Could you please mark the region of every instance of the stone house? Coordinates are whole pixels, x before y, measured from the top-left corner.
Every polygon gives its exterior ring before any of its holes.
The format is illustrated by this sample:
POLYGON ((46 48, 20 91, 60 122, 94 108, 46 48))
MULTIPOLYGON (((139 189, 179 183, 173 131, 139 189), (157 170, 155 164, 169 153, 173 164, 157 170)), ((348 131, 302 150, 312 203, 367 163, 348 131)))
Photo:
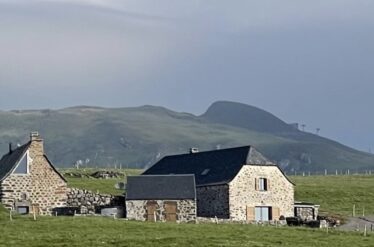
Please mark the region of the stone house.
POLYGON ((15 210, 22 214, 32 213, 34 212, 41 215, 47 215, 51 214, 53 208, 66 206, 67 197, 67 182, 59 172, 54 167, 44 152, 43 141, 37 132, 31 132, 30 141, 25 144, 14 149, 9 143, 9 152, 2 157, 0 161, 0 201, 5 207, 11 210, 15 210))
POLYGON ((194 175, 143 175, 141 176, 131 176, 127 178, 126 195, 126 204, 127 218, 130 219, 144 221, 159 221, 182 222, 196 222, 196 191, 194 175))
POLYGON ((250 146, 217 150, 204 152, 200 152, 193 150, 187 154, 168 156, 162 159, 143 173, 144 175, 167 174, 194 174, 196 182, 197 208, 197 216, 202 217, 215 217, 237 221, 264 221, 279 220, 280 216, 289 217, 294 215, 294 184, 289 180, 278 166, 271 162, 255 149, 250 146))

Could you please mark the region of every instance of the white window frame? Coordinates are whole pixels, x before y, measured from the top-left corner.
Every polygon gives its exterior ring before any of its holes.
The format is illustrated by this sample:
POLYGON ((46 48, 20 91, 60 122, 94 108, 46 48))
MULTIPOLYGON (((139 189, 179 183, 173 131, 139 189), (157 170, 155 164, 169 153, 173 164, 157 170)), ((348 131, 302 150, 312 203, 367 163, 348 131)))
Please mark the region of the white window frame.
POLYGON ((268 183, 267 178, 264 178, 262 177, 258 179, 258 190, 261 191, 267 191, 268 189, 268 183))
POLYGON ((15 168, 13 172, 13 174, 18 175, 28 175, 30 172, 29 166, 32 161, 32 160, 29 155, 29 150, 27 150, 20 160, 19 159, 18 163, 15 168), (21 162, 26 156, 26 171, 28 172, 24 173, 17 173, 16 171, 21 162))

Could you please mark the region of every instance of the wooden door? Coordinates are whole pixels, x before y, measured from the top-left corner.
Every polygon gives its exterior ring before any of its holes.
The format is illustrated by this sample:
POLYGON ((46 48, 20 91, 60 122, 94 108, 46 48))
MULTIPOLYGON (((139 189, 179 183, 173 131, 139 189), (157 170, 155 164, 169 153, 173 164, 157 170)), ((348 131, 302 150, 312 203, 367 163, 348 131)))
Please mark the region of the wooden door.
POLYGON ((148 201, 147 204, 147 221, 155 222, 156 221, 155 217, 157 210, 157 203, 153 201, 148 201))
POLYGON ((255 220, 255 208, 253 207, 248 207, 247 205, 247 221, 250 222, 255 220))
POLYGON ((166 202, 164 203, 165 217, 166 221, 175 222, 176 222, 177 218, 177 203, 175 202, 166 202))
POLYGON ((272 219, 275 220, 279 220, 280 216, 280 209, 276 207, 272 207, 272 219))

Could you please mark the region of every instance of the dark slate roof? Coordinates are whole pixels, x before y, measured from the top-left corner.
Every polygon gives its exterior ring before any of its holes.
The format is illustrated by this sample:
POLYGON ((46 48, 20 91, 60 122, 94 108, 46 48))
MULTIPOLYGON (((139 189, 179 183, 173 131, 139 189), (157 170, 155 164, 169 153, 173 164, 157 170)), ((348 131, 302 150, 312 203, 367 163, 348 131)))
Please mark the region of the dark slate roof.
POLYGON ((21 159, 29 147, 31 142, 29 142, 13 150, 9 154, 9 152, 2 157, 0 161, 0 181, 1 181, 9 175, 15 167, 20 159, 21 159))
MULTIPOLYGON (((29 142, 15 149, 10 153, 9 152, 2 157, 0 161, 0 181, 1 181, 6 178, 9 174, 11 174, 13 170, 23 156, 24 154, 28 149, 31 143, 31 141, 29 141, 29 142)), ((67 182, 65 178, 60 174, 45 154, 44 156, 51 167, 65 182, 67 182)))
POLYGON ((165 157, 158 162, 143 173, 144 175, 159 174, 194 174, 197 186, 220 184, 227 184, 236 176, 243 165, 256 165, 277 166, 270 161, 255 149, 250 146, 244 146, 235 148, 216 150, 211 151, 168 156, 165 157))
POLYGON ((130 176, 127 178, 126 193, 126 200, 167 200, 190 199, 196 199, 196 189, 194 175, 189 174, 187 175, 152 175, 130 176))

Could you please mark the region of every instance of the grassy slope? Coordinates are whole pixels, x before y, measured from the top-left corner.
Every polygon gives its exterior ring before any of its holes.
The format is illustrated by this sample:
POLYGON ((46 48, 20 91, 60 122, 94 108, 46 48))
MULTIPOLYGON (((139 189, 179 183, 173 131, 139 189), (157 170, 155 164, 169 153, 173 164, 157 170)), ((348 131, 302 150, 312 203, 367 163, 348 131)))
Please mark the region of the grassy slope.
POLYGON ((352 212, 353 204, 355 204, 357 209, 356 214, 362 214, 363 207, 365 210, 365 215, 374 215, 374 176, 358 176, 312 176, 308 177, 294 176, 290 178, 296 183, 296 191, 295 196, 296 200, 305 201, 310 201, 321 205, 321 210, 333 214, 338 214, 344 217, 352 216, 352 212))
MULTIPOLYGON (((122 178, 108 179, 98 179, 85 177, 79 178, 81 177, 71 177, 65 175, 66 180, 67 179, 69 187, 71 187, 89 190, 93 192, 98 192, 103 194, 122 195, 124 191, 119 189, 115 189, 114 185, 119 182, 126 182, 126 177, 122 178)), ((74 169, 60 169, 61 174, 71 173, 87 175, 94 173, 98 169, 82 169, 78 170, 74 169)), ((136 175, 140 174, 143 170, 135 169, 128 169, 120 170, 110 169, 108 170, 124 172, 127 175, 136 175)))
POLYGON ((155 162, 157 158, 170 154, 183 153, 191 147, 196 146, 203 150, 215 149, 218 144, 223 148, 250 144, 258 148, 271 158, 284 164, 289 160, 290 164, 287 169, 295 168, 299 170, 320 170, 325 167, 332 169, 362 168, 374 166, 374 156, 359 152, 322 138, 307 134, 283 134, 265 133, 232 126, 207 122, 203 118, 185 113, 177 113, 160 107, 144 106, 145 107, 112 109, 80 107, 66 109, 55 111, 50 110, 22 112, 0 112, 0 153, 6 152, 8 141, 23 143, 28 140, 29 131, 38 129, 45 139, 46 151, 50 159, 59 167, 71 167, 75 161, 89 159, 88 166, 112 167, 115 163, 120 164, 124 167, 140 167, 149 166, 155 162))
POLYGON ((34 222, 32 218, 17 216, 11 223, 8 218, 0 220, 0 227, 1 237, 0 246, 94 246, 370 246, 374 240, 373 236, 364 237, 357 233, 346 233, 331 230, 328 234, 323 230, 319 230, 292 228, 281 228, 244 225, 223 225, 205 224, 199 225, 189 224, 146 223, 118 220, 114 220, 110 218, 90 217, 77 218, 69 217, 40 217, 34 222))
POLYGON ((58 167, 71 167, 74 161, 90 159, 89 166, 113 167, 114 163, 122 163, 124 167, 139 167, 150 166, 155 162, 158 155, 163 156, 167 154, 186 152, 190 147, 195 146, 207 150, 213 149, 219 144, 224 147, 253 144, 262 145, 284 143, 288 141, 281 137, 277 137, 227 126, 205 123, 193 115, 182 113, 177 113, 158 107, 141 107, 137 108, 108 109, 73 108, 56 111, 37 111, 17 113, 7 112, 0 112, 0 146, 5 153, 9 141, 22 143, 28 140, 29 131, 38 129, 45 139, 46 150, 50 159, 55 162, 58 167))

